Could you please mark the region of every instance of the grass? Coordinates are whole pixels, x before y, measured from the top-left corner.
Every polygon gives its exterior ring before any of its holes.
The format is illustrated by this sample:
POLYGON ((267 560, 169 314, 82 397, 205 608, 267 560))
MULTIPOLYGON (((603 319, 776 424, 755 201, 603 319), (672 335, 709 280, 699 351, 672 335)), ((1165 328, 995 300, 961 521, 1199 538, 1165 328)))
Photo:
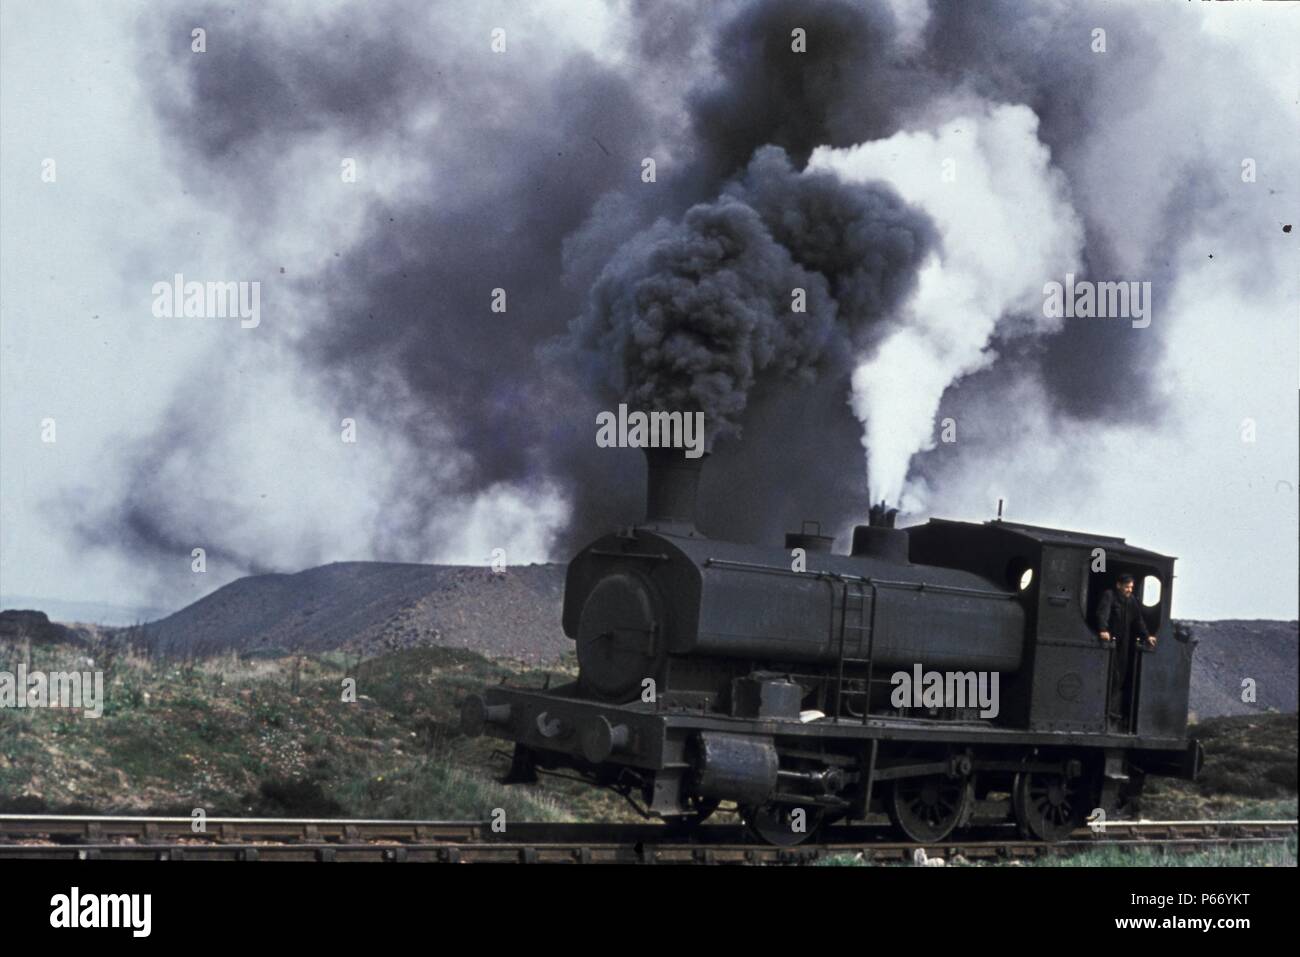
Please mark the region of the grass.
POLYGON ((1227 867, 1297 866, 1297 837, 1292 833, 1284 843, 1261 844, 1209 849, 1189 852, 1165 852, 1155 848, 1128 848, 1106 847, 1092 851, 1043 857, 1031 861, 1032 866, 1073 867, 1188 867, 1214 866, 1227 867))
MULTIPOLYGON (((571 782, 546 778, 545 785, 503 786, 496 782, 507 766, 498 740, 464 738, 458 731, 458 702, 466 693, 505 679, 541 687, 547 673, 501 663, 458 649, 416 648, 359 661, 354 655, 266 657, 229 655, 198 661, 155 660, 123 649, 88 666, 86 652, 59 646, 24 648, 0 645, 0 670, 15 671, 20 657, 37 670, 105 670, 104 716, 96 719, 69 709, 0 710, 0 812, 188 813, 200 806, 211 815, 287 815, 486 820, 497 807, 516 820, 632 819, 632 811, 620 798, 571 782), (354 681, 354 700, 345 700, 345 678, 354 681)), ((572 675, 571 666, 552 676, 557 684, 572 675)))
POLYGON ((1201 741, 1207 758, 1197 783, 1154 777, 1148 781, 1142 799, 1142 815, 1149 819, 1247 819, 1252 818, 1297 819, 1297 738, 1300 733, 1296 714, 1267 713, 1258 715, 1210 718, 1191 726, 1190 734, 1201 741))
MULTIPOLYGON (((1297 842, 1294 834, 1284 842, 1182 852, 1164 851, 1158 848, 1101 847, 1095 850, 1053 853, 1034 858, 1008 862, 969 861, 964 859, 946 862, 946 866, 979 867, 1186 867, 1297 867, 1297 842)), ((871 866, 875 863, 851 855, 837 855, 816 861, 816 866, 871 866)), ((913 866, 908 864, 882 866, 913 866)))

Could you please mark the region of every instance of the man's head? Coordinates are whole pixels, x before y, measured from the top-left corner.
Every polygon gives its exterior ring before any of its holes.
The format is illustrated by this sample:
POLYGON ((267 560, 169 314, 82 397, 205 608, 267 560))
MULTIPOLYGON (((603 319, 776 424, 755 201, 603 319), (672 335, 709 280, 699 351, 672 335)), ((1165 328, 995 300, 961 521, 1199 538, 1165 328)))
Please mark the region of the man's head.
POLYGON ((1116 581, 1117 590, 1126 597, 1131 596, 1134 590, 1134 586, 1135 580, 1133 575, 1125 573, 1119 576, 1116 581))

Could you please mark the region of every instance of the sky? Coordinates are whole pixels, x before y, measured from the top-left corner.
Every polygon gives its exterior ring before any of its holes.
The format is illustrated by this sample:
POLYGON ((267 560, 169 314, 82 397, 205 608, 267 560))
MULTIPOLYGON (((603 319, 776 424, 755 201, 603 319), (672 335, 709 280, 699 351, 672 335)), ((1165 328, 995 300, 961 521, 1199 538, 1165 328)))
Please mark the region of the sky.
MULTIPOLYGON (((499 546, 516 562, 567 560, 573 539, 623 507, 638 464, 618 459, 614 491, 585 480, 600 471, 566 452, 520 456, 508 412, 470 445, 465 420, 498 400, 562 409, 566 399, 529 358, 571 321, 576 349, 620 334, 617 294, 696 235, 684 208, 700 201, 782 239, 763 256, 809 255, 774 225, 815 171, 854 191, 881 181, 939 237, 919 247, 878 321, 849 323, 844 274, 822 268, 858 372, 822 379, 842 427, 802 441, 837 442, 813 502, 844 533, 851 519, 820 500, 849 482, 857 509, 871 482, 905 505, 905 523, 931 517, 988 520, 1002 498, 1013 521, 1094 531, 1179 557, 1174 614, 1194 618, 1296 618, 1300 436, 1300 280, 1294 224, 1300 192, 1300 8, 1289 4, 1107 4, 1151 17, 1150 62, 1128 59, 1074 107, 1025 71, 1011 81, 973 56, 964 77, 922 73, 936 88, 895 109, 868 102, 892 78, 871 74, 842 98, 855 108, 811 133, 763 130, 788 154, 750 163, 748 140, 699 130, 717 75, 753 86, 736 47, 710 41, 757 6, 729 2, 697 30, 674 3, 650 36, 652 16, 633 3, 477 4, 406 24, 340 4, 271 3, 252 23, 211 20, 212 63, 233 29, 268 31, 233 62, 251 76, 288 48, 313 84, 336 64, 349 81, 304 102, 254 97, 187 70, 188 25, 209 17, 200 5, 4 0, 0 23, 0 595, 176 609, 242 574, 357 559, 487 564, 499 546), (1111 365, 1100 355, 1052 356, 1063 329, 1036 310, 1043 283, 1090 269, 1099 278, 1154 279, 1153 329, 1127 332, 1134 362, 1111 365), (491 288, 493 261, 512 262, 522 300, 552 298, 556 315, 515 349, 486 324, 444 342, 437 296, 461 313, 457 277, 491 288), (155 318, 152 287, 174 276, 263 281, 264 324, 155 318), (570 157, 503 156, 488 145, 541 143, 549 124, 583 126, 628 167, 608 183, 570 157), (636 200, 642 154, 660 157, 670 200, 636 200), (413 290, 369 280, 402 263, 427 264, 437 281, 413 290), (370 303, 395 302, 423 323, 381 315, 375 328, 355 325, 370 303), (493 204, 506 223, 478 248, 472 218, 493 204), (568 206, 574 218, 531 240, 523 233, 568 206), (925 171, 956 157, 958 192, 925 171), (359 183, 340 181, 339 158, 361 156, 359 183), (488 37, 505 23, 510 46, 493 60, 488 37), (1106 401, 1089 410, 1082 390, 1090 380, 1106 401), (193 573, 191 548, 207 548, 207 571, 193 573), (940 421, 952 417, 958 441, 939 441, 940 421), (358 422, 359 442, 339 441, 347 418, 358 422), (379 237, 380 210, 402 227, 379 237)), ((745 433, 717 455, 720 470, 758 472, 745 457, 787 426, 763 404, 785 387, 757 370, 745 433)), ((922 2, 879 5, 894 20, 890 54, 906 64, 938 17, 922 2)), ((1117 58, 1136 34, 1110 30, 1117 58)), ((976 34, 992 46, 998 27, 981 23, 976 34)))

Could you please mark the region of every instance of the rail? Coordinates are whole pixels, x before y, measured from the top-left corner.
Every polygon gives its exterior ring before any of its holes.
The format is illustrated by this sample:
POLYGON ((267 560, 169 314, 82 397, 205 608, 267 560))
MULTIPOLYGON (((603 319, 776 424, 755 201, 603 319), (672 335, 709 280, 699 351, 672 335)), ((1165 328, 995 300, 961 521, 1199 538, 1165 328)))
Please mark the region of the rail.
POLYGON ((1110 822, 1096 831, 1081 828, 1067 841, 1051 845, 1022 839, 1008 824, 973 828, 967 835, 927 845, 898 841, 888 827, 870 824, 829 827, 815 842, 791 848, 752 843, 741 825, 703 825, 687 836, 659 824, 514 823, 498 834, 487 821, 458 822, 328 819, 208 818, 197 832, 192 818, 47 815, 0 815, 0 860, 272 860, 428 862, 789 864, 808 863, 827 857, 857 856, 875 863, 909 862, 919 848, 930 856, 961 857, 968 861, 993 861, 1075 853, 1104 846, 1159 849, 1171 854, 1208 848, 1282 843, 1297 832, 1295 820, 1110 822))

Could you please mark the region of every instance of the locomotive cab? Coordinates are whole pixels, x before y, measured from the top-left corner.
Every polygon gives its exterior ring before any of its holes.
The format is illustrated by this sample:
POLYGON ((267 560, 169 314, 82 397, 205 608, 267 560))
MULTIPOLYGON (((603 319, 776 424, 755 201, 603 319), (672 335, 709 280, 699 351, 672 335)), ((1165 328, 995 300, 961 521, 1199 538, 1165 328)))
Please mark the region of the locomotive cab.
POLYGON ((935 520, 909 531, 913 560, 955 563, 991 575, 1004 566, 1009 583, 1024 569, 1032 574, 1021 593, 1030 619, 1027 650, 1031 663, 1020 677, 1020 722, 1028 729, 1181 737, 1185 734, 1192 647, 1189 633, 1171 627, 1173 558, 1127 544, 1125 539, 997 521, 979 524, 935 520), (1132 574, 1139 584, 1136 593, 1146 626, 1157 639, 1156 647, 1120 648, 1097 638, 1096 608, 1102 594, 1124 573, 1132 574), (1119 727, 1108 728, 1106 709, 1112 672, 1110 658, 1117 653, 1135 654, 1119 727))

